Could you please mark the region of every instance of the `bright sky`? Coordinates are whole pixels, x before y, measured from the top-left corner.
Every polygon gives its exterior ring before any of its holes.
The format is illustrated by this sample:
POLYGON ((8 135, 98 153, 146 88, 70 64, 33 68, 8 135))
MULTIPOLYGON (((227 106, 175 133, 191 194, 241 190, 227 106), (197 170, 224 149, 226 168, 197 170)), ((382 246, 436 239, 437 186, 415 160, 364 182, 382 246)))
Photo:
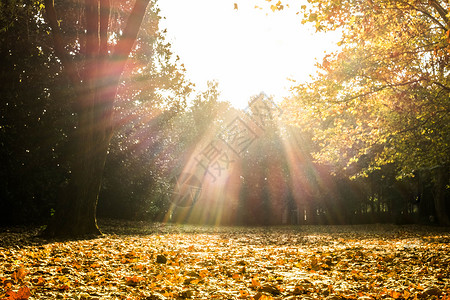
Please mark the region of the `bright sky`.
MULTIPOLYGON (((172 44, 174 53, 179 55, 187 70, 188 76, 199 90, 205 90, 207 80, 218 80, 222 99, 230 101, 235 107, 245 108, 251 96, 264 92, 276 101, 281 101, 283 97, 289 95, 290 78, 300 82, 308 80, 310 74, 314 73, 315 58, 322 59, 324 52, 333 50, 338 39, 336 35, 315 34, 309 25, 302 25, 294 7, 274 14, 267 6, 267 2, 260 0, 164 0, 158 2, 163 18, 160 24, 162 28, 167 28, 168 39, 172 44), (264 10, 255 8, 256 3, 265 6, 264 10), (234 10, 234 3, 238 4, 238 10, 234 10)), ((298 6, 302 1, 296 1, 298 6)))

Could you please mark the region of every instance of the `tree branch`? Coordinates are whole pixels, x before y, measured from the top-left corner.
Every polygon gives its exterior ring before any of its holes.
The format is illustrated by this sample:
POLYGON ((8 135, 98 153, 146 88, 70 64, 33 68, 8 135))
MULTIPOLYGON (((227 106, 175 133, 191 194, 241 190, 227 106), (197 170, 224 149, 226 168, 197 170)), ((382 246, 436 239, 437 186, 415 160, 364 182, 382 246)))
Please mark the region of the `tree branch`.
POLYGON ((102 114, 102 119, 109 125, 107 126, 104 139, 110 139, 113 132, 113 125, 109 120, 112 118, 114 101, 116 95, 120 77, 125 67, 127 59, 137 38, 141 24, 145 15, 146 9, 150 0, 136 0, 133 8, 129 16, 125 27, 123 33, 114 49, 111 59, 111 62, 108 66, 104 65, 102 75, 105 79, 104 84, 105 84, 102 97, 103 103, 97 103, 98 107, 97 108, 98 113, 102 114))
POLYGON ((57 57, 59 57, 63 67, 67 73, 68 78, 74 85, 78 85, 80 82, 80 77, 76 68, 75 64, 66 50, 64 46, 66 44, 63 39, 61 33, 53 0, 44 0, 47 21, 52 31, 52 35, 54 44, 54 50, 57 57))
POLYGON ((422 81, 424 80, 422 79, 418 79, 416 80, 415 80, 391 84, 388 83, 379 87, 373 88, 372 90, 359 94, 348 97, 342 100, 336 101, 331 101, 334 103, 342 103, 351 101, 355 99, 360 98, 374 94, 389 88, 394 89, 397 87, 405 86, 422 81))
POLYGON ((435 0, 431 0, 429 1, 432 7, 433 6, 438 12, 441 17, 447 25, 448 27, 449 21, 449 20, 447 16, 448 12, 435 0))
MULTIPOLYGON (((422 13, 423 14, 429 18, 441 28, 441 29, 446 30, 447 30, 446 26, 444 25, 427 11, 426 10, 413 5, 408 2, 401 2, 404 4, 408 6, 412 9, 422 13)), ((432 2, 431 0, 430 3, 432 2)))
POLYGON ((104 58, 106 57, 108 53, 107 54, 108 37, 107 35, 109 22, 110 14, 110 0, 100 0, 100 28, 99 32, 100 36, 100 55, 104 58))
POLYGON ((435 82, 432 83, 439 86, 445 90, 450 91, 450 87, 448 87, 440 83, 435 81, 435 82))
MULTIPOLYGON (((113 51, 111 59, 111 63, 109 66, 105 66, 105 72, 104 76, 108 77, 109 85, 113 86, 117 86, 121 75, 125 67, 127 59, 137 38, 138 33, 143 19, 144 18, 147 6, 150 0, 136 0, 135 4, 129 16, 123 33, 113 51)), ((110 107, 112 110, 112 102, 110 107)))
POLYGON ((113 59, 122 63, 115 69, 121 73, 125 64, 127 58, 131 51, 138 34, 142 21, 144 17, 149 0, 136 0, 135 4, 126 24, 123 34, 119 40, 114 50, 113 59))

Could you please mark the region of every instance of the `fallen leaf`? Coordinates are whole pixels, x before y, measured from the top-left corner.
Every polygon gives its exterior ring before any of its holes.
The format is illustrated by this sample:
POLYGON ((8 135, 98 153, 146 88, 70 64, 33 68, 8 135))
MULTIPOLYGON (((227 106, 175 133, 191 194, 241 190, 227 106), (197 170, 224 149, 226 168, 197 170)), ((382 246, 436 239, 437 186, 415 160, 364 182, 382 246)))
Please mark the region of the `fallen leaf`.
POLYGON ((16 292, 12 291, 8 291, 7 293, 8 297, 7 300, 24 300, 28 299, 31 295, 31 293, 28 287, 27 286, 23 286, 16 292))
POLYGON ((22 282, 26 275, 27 275, 27 271, 23 268, 21 268, 23 267, 19 268, 13 273, 12 277, 14 281, 18 282, 22 282))

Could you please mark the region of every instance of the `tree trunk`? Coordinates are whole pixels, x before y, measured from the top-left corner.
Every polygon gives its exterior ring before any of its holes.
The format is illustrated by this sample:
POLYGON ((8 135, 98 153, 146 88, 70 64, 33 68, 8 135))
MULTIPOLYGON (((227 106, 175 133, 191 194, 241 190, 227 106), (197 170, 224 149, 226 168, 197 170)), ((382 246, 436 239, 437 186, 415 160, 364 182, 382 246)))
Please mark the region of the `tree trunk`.
POLYGON ((436 188, 434 200, 436 215, 438 222, 441 226, 450 226, 450 220, 448 212, 449 208, 448 207, 449 203, 448 202, 446 186, 448 185, 449 181, 449 168, 446 166, 440 166, 436 168, 436 177, 435 190, 436 188))
POLYGON ((96 210, 103 172, 110 138, 104 134, 107 128, 99 128, 99 124, 95 124, 92 117, 93 113, 92 108, 81 113, 79 117, 80 121, 75 138, 74 155, 72 163, 72 168, 71 177, 68 184, 64 189, 57 204, 54 217, 44 235, 55 237, 79 237, 89 235, 97 235, 101 234, 96 221, 96 210))
POLYGON ((53 237, 82 237, 88 235, 97 235, 101 234, 96 221, 96 211, 98 199, 108 147, 113 133, 113 108, 121 74, 125 67, 126 62, 136 40, 149 0, 136 0, 119 40, 110 55, 108 51, 108 25, 110 6, 109 0, 85 0, 86 32, 85 57, 84 67, 81 71, 77 69, 70 54, 66 52, 64 45, 64 39, 60 30, 53 1, 45 0, 46 16, 53 33, 56 55, 60 57, 65 73, 72 83, 77 95, 76 99, 78 124, 74 137, 74 145, 71 166, 71 177, 60 198, 52 221, 42 235, 53 237))

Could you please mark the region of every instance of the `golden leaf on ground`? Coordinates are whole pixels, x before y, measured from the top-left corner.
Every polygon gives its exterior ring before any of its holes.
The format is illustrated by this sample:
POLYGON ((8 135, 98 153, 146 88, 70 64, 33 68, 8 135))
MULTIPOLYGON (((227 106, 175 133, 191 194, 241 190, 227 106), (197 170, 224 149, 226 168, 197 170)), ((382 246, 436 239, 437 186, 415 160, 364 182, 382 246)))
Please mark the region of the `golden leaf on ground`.
POLYGON ((13 273, 12 277, 14 281, 18 282, 22 282, 26 275, 27 275, 27 271, 23 268, 21 268, 23 267, 19 268, 13 273))

